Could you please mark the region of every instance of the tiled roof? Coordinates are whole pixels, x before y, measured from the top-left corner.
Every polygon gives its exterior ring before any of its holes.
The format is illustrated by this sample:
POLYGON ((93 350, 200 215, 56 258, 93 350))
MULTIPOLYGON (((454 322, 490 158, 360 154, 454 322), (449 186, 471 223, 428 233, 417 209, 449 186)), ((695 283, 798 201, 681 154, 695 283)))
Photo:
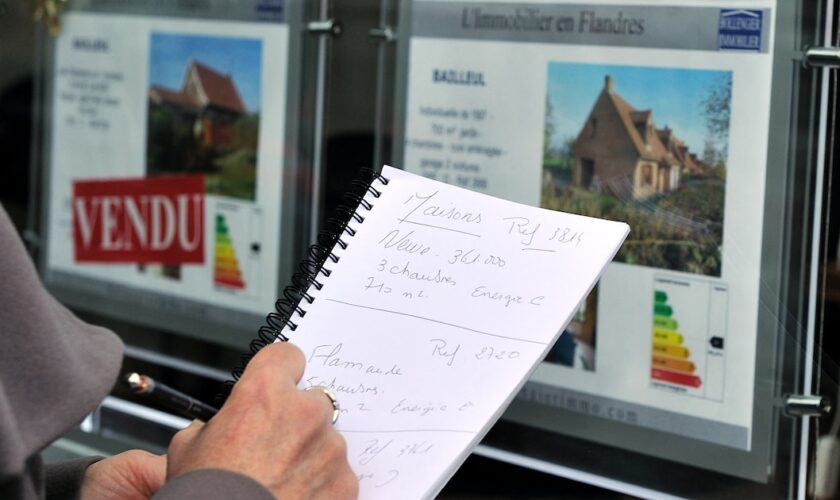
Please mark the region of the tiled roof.
POLYGON ((153 85, 150 89, 150 94, 160 100, 166 102, 188 108, 199 108, 200 104, 196 102, 188 95, 180 91, 177 91, 160 86, 153 85))
POLYGON ((649 135, 647 143, 639 132, 636 124, 646 124, 649 118, 652 126, 651 110, 641 111, 637 110, 614 91, 609 85, 601 91, 606 93, 609 100, 613 105, 619 116, 621 121, 637 152, 644 159, 658 161, 663 161, 670 164, 676 164, 676 160, 668 152, 656 133, 649 135))
POLYGON ((230 75, 224 75, 209 67, 201 63, 194 61, 192 65, 196 72, 196 75, 208 100, 208 104, 223 108, 242 114, 246 112, 245 107, 234 82, 230 75))
POLYGON ((634 124, 646 124, 651 116, 651 110, 645 110, 643 111, 630 111, 630 118, 634 124))
POLYGON ((674 136, 671 129, 666 126, 665 128, 656 130, 658 135, 660 139, 667 148, 673 143, 671 141, 682 143, 679 139, 674 136))
POLYGON ((674 134, 672 129, 667 127, 657 130, 658 136, 668 151, 683 167, 695 172, 703 170, 704 166, 694 153, 692 153, 684 142, 674 134))

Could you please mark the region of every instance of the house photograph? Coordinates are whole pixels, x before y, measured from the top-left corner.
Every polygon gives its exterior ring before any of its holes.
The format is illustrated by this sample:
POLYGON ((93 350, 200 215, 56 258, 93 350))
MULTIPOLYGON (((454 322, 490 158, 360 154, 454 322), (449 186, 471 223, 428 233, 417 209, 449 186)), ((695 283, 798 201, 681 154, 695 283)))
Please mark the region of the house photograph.
POLYGON ((255 200, 260 116, 261 44, 260 40, 154 33, 151 37, 148 96, 147 175, 178 174, 200 174, 205 176, 207 193, 247 200, 255 200))
POLYGON ((631 264, 720 277, 731 92, 731 73, 722 71, 558 63, 550 63, 548 69, 543 158, 542 205, 547 208, 629 222, 633 230, 615 260, 631 264))
POLYGON ((613 77, 606 74, 603 88, 572 146, 573 168, 573 185, 589 190, 596 188, 621 196, 628 196, 637 200, 676 190, 681 186, 681 172, 701 174, 705 167, 702 162, 668 126, 657 128, 654 121, 653 110, 637 110, 615 91, 613 77))

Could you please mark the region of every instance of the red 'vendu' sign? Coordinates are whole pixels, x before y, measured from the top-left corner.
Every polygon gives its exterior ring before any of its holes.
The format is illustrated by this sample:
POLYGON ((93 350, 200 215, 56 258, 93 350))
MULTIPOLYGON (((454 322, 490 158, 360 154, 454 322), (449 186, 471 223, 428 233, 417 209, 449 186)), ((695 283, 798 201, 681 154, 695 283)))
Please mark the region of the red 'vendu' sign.
POLYGON ((205 185, 203 176, 167 176, 153 178, 74 181, 72 206, 74 254, 76 262, 199 264, 204 262, 204 239, 205 185))

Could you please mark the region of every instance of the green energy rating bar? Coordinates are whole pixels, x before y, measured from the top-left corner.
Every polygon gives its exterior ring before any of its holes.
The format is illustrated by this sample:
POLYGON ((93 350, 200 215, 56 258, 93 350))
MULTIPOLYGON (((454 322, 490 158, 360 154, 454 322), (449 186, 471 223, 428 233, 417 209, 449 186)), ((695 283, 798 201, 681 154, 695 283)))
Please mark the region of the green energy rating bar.
POLYGON ((229 235, 229 230, 227 226, 223 215, 217 213, 216 218, 215 255, 214 264, 214 281, 217 286, 238 289, 245 289, 245 284, 238 263, 232 241, 229 235))

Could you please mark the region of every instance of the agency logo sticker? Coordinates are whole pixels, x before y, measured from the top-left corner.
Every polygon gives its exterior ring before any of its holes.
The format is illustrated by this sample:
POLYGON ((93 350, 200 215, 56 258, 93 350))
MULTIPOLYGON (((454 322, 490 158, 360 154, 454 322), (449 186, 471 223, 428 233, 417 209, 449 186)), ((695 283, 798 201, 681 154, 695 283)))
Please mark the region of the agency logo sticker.
POLYGON ((719 18, 717 50, 732 50, 761 52, 763 12, 759 10, 747 10, 721 9, 719 18))
POLYGON ((262 21, 283 22, 285 13, 285 0, 258 0, 256 7, 255 7, 257 18, 262 21))

